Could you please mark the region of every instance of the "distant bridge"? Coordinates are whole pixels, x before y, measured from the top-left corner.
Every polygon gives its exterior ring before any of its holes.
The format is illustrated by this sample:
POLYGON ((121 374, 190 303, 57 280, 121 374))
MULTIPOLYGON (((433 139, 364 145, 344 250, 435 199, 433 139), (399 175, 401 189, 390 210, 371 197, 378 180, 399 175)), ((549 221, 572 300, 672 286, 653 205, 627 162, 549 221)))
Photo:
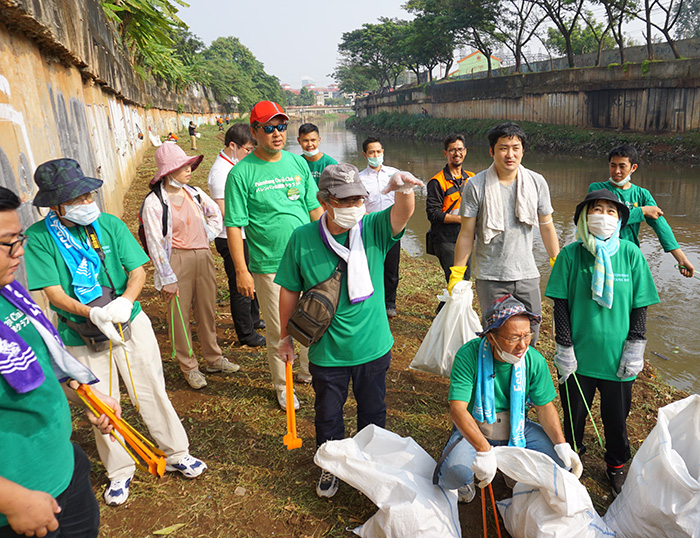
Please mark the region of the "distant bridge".
POLYGON ((287 106, 286 111, 290 118, 305 120, 306 118, 323 116, 330 114, 351 114, 354 112, 352 106, 287 106))

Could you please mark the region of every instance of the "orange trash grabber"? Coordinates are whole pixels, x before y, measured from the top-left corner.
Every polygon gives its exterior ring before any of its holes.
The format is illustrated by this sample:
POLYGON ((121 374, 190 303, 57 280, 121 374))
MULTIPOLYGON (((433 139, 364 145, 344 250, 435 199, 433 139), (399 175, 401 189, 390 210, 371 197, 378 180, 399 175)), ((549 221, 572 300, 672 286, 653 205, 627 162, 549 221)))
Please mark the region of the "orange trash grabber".
MULTIPOLYGON (((482 520, 483 524, 484 538, 487 538, 487 527, 486 504, 486 495, 485 488, 481 488, 482 510, 482 520)), ((497 533, 498 538, 502 537, 500 529, 500 525, 498 520, 498 516, 492 486, 489 482, 488 487, 491 499, 493 509, 497 533)))
POLYGON ((88 385, 81 383, 75 391, 88 409, 97 416, 105 414, 116 432, 123 437, 126 444, 117 436, 113 436, 126 450, 139 468, 154 475, 162 477, 165 471, 166 457, 164 453, 149 441, 124 420, 116 417, 114 413, 106 404, 96 397, 88 385))
POLYGON ((286 364, 286 407, 287 429, 287 433, 283 438, 283 442, 287 447, 288 450, 296 449, 302 446, 302 439, 297 437, 296 428, 296 424, 294 404, 294 397, 292 377, 292 364, 288 362, 286 364))

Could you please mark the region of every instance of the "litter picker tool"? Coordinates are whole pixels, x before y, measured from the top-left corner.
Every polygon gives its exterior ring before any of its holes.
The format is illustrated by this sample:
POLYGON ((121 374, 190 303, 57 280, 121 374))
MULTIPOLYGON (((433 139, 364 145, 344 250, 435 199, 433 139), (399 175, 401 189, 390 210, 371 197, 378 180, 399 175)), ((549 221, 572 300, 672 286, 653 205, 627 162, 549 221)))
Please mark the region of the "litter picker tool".
POLYGON ((192 357, 194 355, 190 340, 188 336, 184 319, 181 309, 178 297, 175 294, 171 300, 171 312, 172 340, 172 359, 176 359, 175 338, 174 309, 174 304, 176 304, 179 314, 180 319, 182 324, 184 336, 188 346, 189 352, 189 357, 192 357))
MULTIPOLYGON (((495 522, 497 533, 498 538, 502 538, 495 501, 492 485, 490 482, 488 486, 489 491, 494 514, 495 522)), ((481 488, 482 508, 482 520, 483 524, 484 538, 487 538, 487 526, 486 503, 486 488, 481 488)))
POLYGON ((296 424, 294 404, 294 397, 292 377, 292 364, 288 362, 286 364, 286 407, 287 429, 287 433, 283 438, 283 442, 287 447, 288 450, 299 448, 302 446, 302 439, 297 437, 296 428, 296 424))
POLYGON ((90 411, 97 416, 106 415, 115 431, 123 437, 124 441, 116 435, 112 435, 122 446, 132 458, 139 468, 151 474, 162 477, 165 471, 166 459, 164 452, 160 450, 125 421, 116 417, 114 413, 106 404, 96 397, 88 385, 81 383, 75 391, 90 411))

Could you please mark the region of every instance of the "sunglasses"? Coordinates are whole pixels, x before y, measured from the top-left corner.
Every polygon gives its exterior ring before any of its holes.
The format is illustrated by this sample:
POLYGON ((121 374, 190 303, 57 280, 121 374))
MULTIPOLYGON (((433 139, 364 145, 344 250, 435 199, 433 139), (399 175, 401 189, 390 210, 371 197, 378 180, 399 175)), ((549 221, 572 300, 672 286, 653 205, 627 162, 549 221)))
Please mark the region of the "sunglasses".
POLYGON ((258 127, 262 129, 265 134, 272 134, 275 130, 275 129, 280 132, 284 132, 287 130, 288 124, 278 124, 280 125, 272 126, 274 125, 258 126, 258 127))

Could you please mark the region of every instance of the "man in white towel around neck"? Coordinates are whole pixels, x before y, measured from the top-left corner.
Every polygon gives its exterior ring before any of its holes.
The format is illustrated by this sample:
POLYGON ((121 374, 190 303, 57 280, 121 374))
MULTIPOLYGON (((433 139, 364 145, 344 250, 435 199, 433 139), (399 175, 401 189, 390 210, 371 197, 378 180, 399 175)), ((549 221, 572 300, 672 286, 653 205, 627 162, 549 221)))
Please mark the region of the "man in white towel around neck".
MULTIPOLYGON (((469 259, 473 252, 472 264, 476 290, 482 314, 496 298, 510 294, 522 302, 530 312, 541 316, 540 275, 533 254, 534 229, 538 227, 551 264, 559 253, 559 244, 552 218, 553 210, 547 183, 543 176, 523 167, 521 163, 526 143, 526 134, 516 123, 503 123, 491 129, 488 136, 493 165, 475 176, 464 186, 460 208, 461 228, 455 247, 455 256, 448 287, 449 292, 462 278, 469 259)), ((531 345, 535 345, 539 331, 539 324, 533 324, 534 334, 531 345)))
MULTIPOLYGON (((315 426, 317 447, 330 440, 344 439, 343 409, 351 378, 357 407, 357 431, 370 424, 385 428, 386 416, 386 372, 390 365, 393 342, 384 303, 384 263, 387 253, 402 236, 415 205, 413 186, 423 184, 408 172, 394 172, 383 191, 395 193, 395 203, 384 210, 366 214, 364 201, 368 194, 356 167, 348 163, 327 166, 320 175, 317 197, 325 211, 319 221, 300 226, 292 234, 275 276, 275 283, 281 286, 279 304, 281 335, 279 353, 282 360, 291 363, 294 359, 294 345, 287 331, 287 324, 301 293, 331 277, 338 266, 343 274, 338 307, 327 331, 309 347, 309 365, 315 397, 315 426)), ((332 497, 338 489, 338 478, 323 469, 315 491, 321 497, 332 497)))

